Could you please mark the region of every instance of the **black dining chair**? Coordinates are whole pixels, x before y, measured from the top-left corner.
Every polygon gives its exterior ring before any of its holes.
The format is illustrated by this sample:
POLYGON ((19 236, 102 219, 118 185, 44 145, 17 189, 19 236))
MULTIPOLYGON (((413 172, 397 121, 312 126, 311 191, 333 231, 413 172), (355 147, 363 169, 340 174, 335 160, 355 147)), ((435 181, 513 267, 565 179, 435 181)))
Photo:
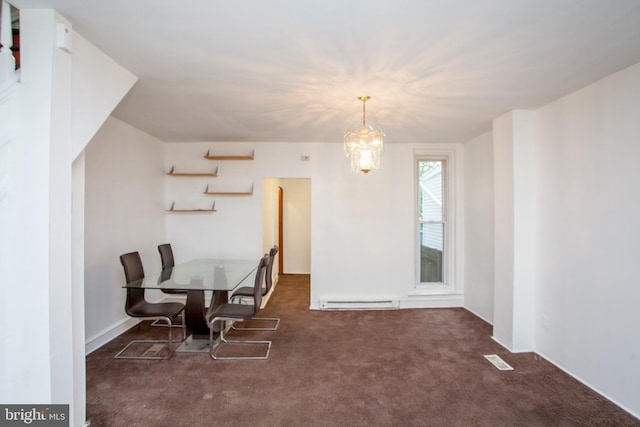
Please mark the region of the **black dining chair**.
POLYGON ((226 322, 247 321, 253 319, 257 312, 259 311, 262 298, 262 286, 265 276, 269 257, 266 253, 260 260, 255 276, 254 285, 253 304, 224 303, 214 308, 210 307, 209 311, 206 316, 210 331, 210 357, 216 360, 264 360, 268 358, 271 346, 271 341, 241 340, 227 340, 225 337, 226 322), (235 345, 243 345, 266 346, 266 354, 263 356, 217 356, 216 353, 222 347, 224 343, 231 343, 235 345), (216 347, 214 339, 214 322, 221 322, 220 329, 220 343, 216 347))
MULTIPOLYGON (((159 281, 164 281, 171 278, 172 270, 175 265, 171 244, 166 243, 164 244, 158 245, 158 250, 161 258, 162 270, 159 281)), ((162 292, 169 295, 186 295, 188 291, 184 290, 164 289, 160 288, 162 292)), ((159 319, 153 322, 150 326, 159 327, 167 327, 169 326, 159 319)), ((179 324, 174 324, 170 327, 178 328, 183 326, 179 324)))
MULTIPOLYGON (((130 316, 135 318, 150 319, 159 319, 165 321, 169 327, 168 340, 133 340, 119 352, 113 358, 130 359, 151 359, 153 360, 170 358, 173 353, 173 349, 172 326, 176 319, 185 310, 185 304, 174 302, 150 303, 145 300, 145 289, 141 287, 144 276, 144 271, 142 262, 138 252, 133 252, 120 255, 120 260, 124 270, 126 283, 131 286, 126 288, 125 312, 130 316), (143 356, 128 356, 124 354, 129 347, 136 343, 154 343, 159 344, 163 343, 168 345, 168 354, 165 356, 141 355, 143 356), (140 287, 132 286, 136 285, 140 287)), ((186 339, 186 330, 183 324, 182 329, 182 340, 186 339)))
MULTIPOLYGON (((160 254, 162 267, 163 272, 172 268, 175 266, 174 258, 172 248, 170 243, 166 243, 164 244, 158 245, 158 250, 160 254)), ((187 291, 185 290, 180 290, 160 289, 163 293, 175 295, 186 295, 187 291)))
MULTIPOLYGON (((272 273, 275 255, 276 255, 279 247, 275 246, 270 249, 268 257, 269 257, 265 275, 266 276, 265 285, 262 289, 262 295, 263 297, 268 294, 272 287, 273 278, 272 273)), ((234 330, 266 330, 268 331, 277 330, 280 320, 279 318, 274 318, 254 317, 251 321, 264 322, 271 322, 276 324, 269 327, 243 326, 232 325, 234 330)), ((238 288, 232 295, 231 298, 232 302, 238 299, 242 302, 252 298, 254 293, 254 288, 250 286, 238 288)))

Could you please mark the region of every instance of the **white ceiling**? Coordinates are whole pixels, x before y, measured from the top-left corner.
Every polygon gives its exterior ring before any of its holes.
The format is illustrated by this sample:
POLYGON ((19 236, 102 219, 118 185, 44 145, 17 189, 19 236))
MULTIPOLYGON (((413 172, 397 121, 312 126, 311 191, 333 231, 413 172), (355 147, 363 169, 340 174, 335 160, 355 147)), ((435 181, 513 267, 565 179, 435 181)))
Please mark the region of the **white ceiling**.
POLYGON ((341 142, 344 131, 361 121, 361 103, 356 98, 364 93, 373 97, 367 104, 367 120, 385 128, 388 142, 463 142, 490 129, 492 119, 510 110, 535 108, 640 61, 640 0, 236 0, 9 0, 18 7, 51 7, 71 21, 73 29, 140 78, 113 115, 165 141, 341 142))

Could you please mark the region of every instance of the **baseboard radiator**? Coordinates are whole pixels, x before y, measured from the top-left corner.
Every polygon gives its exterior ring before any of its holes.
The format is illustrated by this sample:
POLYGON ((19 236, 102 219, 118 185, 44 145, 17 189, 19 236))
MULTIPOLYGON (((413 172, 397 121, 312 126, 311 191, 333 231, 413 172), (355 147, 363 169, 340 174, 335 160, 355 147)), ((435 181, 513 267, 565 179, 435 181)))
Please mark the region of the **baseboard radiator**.
POLYGON ((321 310, 376 310, 399 309, 399 300, 326 300, 322 299, 319 301, 321 310))

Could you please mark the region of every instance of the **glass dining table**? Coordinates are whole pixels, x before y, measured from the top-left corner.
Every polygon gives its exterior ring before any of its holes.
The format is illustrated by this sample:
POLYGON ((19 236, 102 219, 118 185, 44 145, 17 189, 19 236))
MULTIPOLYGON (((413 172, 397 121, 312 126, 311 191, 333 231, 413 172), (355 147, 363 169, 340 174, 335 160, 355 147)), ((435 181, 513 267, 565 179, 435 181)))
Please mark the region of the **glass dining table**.
MULTIPOLYGON (((190 336, 175 350, 179 352, 202 352, 209 351, 209 327, 206 320, 207 309, 214 309, 221 304, 227 303, 229 293, 239 286, 256 271, 258 264, 258 259, 194 259, 165 270, 160 273, 148 276, 143 279, 126 284, 125 289, 129 287, 160 290, 186 291, 186 305, 184 313, 184 321, 190 336), (205 291, 212 291, 209 308, 205 304, 205 291)), ((214 329, 214 333, 219 332, 214 329)))

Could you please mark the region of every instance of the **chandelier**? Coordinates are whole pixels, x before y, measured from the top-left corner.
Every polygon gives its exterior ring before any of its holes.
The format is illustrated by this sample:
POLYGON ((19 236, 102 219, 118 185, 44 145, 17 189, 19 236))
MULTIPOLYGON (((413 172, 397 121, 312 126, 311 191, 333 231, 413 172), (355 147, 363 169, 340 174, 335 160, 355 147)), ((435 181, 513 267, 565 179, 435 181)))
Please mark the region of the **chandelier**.
POLYGON ((350 158, 351 162, 351 170, 355 173, 362 172, 366 174, 372 170, 380 168, 380 159, 383 148, 383 140, 385 135, 383 131, 375 128, 366 122, 366 102, 371 98, 368 96, 361 96, 357 98, 363 102, 363 115, 361 128, 355 130, 347 131, 344 136, 344 148, 346 156, 350 158))

